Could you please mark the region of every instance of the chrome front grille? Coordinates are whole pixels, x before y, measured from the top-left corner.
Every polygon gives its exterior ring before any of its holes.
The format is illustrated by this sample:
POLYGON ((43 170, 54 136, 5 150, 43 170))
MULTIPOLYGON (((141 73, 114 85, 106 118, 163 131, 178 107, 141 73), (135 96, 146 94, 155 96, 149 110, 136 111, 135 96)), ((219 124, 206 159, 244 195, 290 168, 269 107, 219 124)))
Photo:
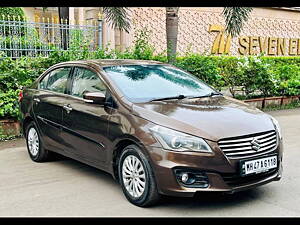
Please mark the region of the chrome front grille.
POLYGON ((242 158, 254 156, 258 156, 263 154, 271 152, 276 149, 277 145, 277 135, 274 129, 270 131, 242 136, 229 138, 225 138, 218 141, 218 144, 221 149, 225 154, 227 157, 232 158, 242 158))

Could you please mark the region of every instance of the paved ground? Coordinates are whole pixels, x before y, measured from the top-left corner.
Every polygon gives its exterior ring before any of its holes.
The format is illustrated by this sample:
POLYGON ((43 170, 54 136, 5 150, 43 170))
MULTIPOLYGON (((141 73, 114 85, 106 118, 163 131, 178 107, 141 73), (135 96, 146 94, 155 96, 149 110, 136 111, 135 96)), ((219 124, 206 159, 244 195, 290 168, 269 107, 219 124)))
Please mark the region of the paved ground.
POLYGON ((277 118, 283 130, 285 149, 283 178, 278 182, 273 182, 255 189, 230 195, 210 194, 200 195, 194 198, 167 198, 158 206, 151 208, 139 208, 131 205, 124 197, 119 186, 108 174, 70 159, 62 159, 54 162, 44 163, 34 163, 28 157, 23 139, 0 143, 0 216, 106 216, 110 217, 123 216, 162 216, 166 217, 175 216, 278 216, 300 216, 300 109, 280 111, 269 113, 277 118))

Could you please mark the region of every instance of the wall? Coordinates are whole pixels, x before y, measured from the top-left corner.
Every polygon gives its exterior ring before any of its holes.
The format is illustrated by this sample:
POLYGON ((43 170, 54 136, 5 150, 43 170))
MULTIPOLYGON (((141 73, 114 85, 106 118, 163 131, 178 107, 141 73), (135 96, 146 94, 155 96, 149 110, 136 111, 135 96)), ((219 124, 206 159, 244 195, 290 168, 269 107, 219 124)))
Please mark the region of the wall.
MULTIPOLYGON (((241 55, 240 50, 239 37, 245 36, 248 38, 253 36, 258 38, 262 37, 262 43, 265 39, 269 41, 268 37, 281 38, 287 38, 286 40, 277 40, 271 43, 275 46, 273 50, 277 55, 277 41, 286 42, 285 46, 286 51, 283 55, 288 55, 289 45, 290 38, 297 38, 292 46, 298 45, 300 50, 300 12, 296 11, 270 8, 254 8, 251 14, 251 17, 245 25, 243 30, 239 36, 232 39, 229 51, 231 55, 241 55)), ((181 7, 179 11, 179 23, 178 46, 177 45, 178 52, 182 54, 187 51, 190 51, 199 53, 210 54, 212 49, 213 44, 219 32, 209 32, 209 28, 212 24, 224 26, 225 22, 221 14, 223 9, 222 7, 181 7)), ((165 8, 143 7, 141 8, 132 8, 132 29, 130 33, 132 42, 134 39, 134 32, 145 27, 152 31, 150 39, 150 43, 155 46, 157 52, 163 52, 166 48, 165 15, 165 8)), ((256 52, 260 53, 259 40, 254 40, 254 45, 251 53, 256 52)), ((228 35, 224 35, 225 41, 228 35)), ((247 50, 246 55, 251 52, 247 50)), ((295 48, 293 52, 298 51, 295 48)))

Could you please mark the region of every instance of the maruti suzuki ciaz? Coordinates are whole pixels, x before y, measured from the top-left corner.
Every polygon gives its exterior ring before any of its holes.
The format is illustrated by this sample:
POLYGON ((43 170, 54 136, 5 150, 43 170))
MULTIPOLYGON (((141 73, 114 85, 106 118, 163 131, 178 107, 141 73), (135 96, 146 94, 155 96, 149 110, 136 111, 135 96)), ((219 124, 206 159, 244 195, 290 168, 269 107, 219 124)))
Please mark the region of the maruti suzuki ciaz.
POLYGON ((59 63, 49 68, 31 85, 23 89, 19 97, 22 116, 22 126, 30 158, 36 162, 48 161, 55 152, 108 172, 119 182, 126 197, 133 204, 143 207, 150 206, 157 202, 162 195, 181 196, 194 196, 196 192, 213 191, 232 193, 265 184, 273 181, 280 180, 282 172, 282 154, 283 150, 280 126, 274 118, 243 102, 223 95, 191 74, 171 65, 155 61, 137 60, 84 60, 59 63))

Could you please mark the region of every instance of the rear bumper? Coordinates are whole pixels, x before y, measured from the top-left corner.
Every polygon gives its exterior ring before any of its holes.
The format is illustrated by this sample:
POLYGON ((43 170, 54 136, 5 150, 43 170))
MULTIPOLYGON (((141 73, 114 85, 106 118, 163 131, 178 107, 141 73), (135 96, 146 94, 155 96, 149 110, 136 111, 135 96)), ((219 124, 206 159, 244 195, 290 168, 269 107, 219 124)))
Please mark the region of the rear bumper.
POLYGON ((150 153, 159 192, 164 195, 188 197, 194 196, 196 192, 211 191, 232 193, 245 190, 269 183, 270 182, 280 180, 282 175, 282 141, 275 151, 278 155, 278 166, 275 170, 244 178, 235 175, 239 173, 238 168, 238 160, 230 160, 224 156, 224 154, 220 151, 216 145, 213 146, 214 150, 214 155, 203 155, 192 153, 185 153, 184 158, 182 153, 170 152, 154 147, 150 149, 151 155, 150 153), (177 179, 173 169, 182 168, 197 170, 204 172, 207 176, 209 185, 204 188, 183 186, 177 179), (227 175, 232 175, 231 177, 227 175))

